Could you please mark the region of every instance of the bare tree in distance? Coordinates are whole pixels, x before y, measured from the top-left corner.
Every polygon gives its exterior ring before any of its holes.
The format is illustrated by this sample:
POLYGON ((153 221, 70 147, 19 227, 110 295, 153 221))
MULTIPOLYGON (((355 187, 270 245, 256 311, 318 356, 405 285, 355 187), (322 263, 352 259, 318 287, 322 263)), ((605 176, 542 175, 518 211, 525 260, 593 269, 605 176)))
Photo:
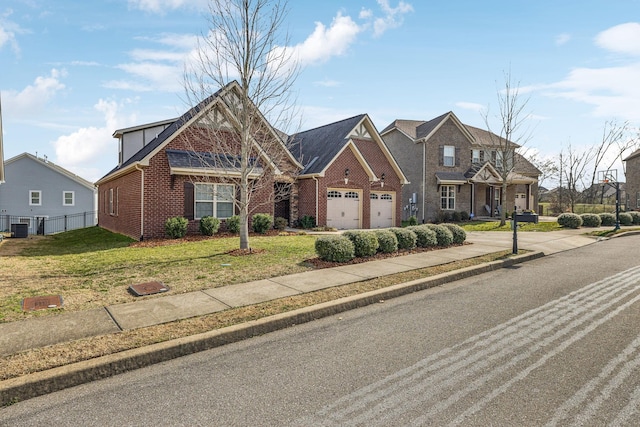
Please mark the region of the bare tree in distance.
MULTIPOLYGON (((528 152, 525 158, 537 168, 541 173, 539 177, 539 184, 544 183, 548 181, 553 181, 558 179, 559 169, 557 162, 554 157, 541 157, 539 153, 535 152, 528 152)), ((540 185, 538 187, 538 200, 540 200, 540 185)))
MULTIPOLYGON (((566 149, 562 149, 560 153, 560 163, 559 163, 561 183, 561 196, 565 198, 571 212, 575 212, 575 206, 578 201, 582 189, 586 188, 585 183, 585 178, 587 175, 589 167, 592 163, 596 155, 596 150, 593 146, 585 149, 575 148, 569 143, 566 149), (563 186, 563 181, 566 189, 563 186)), ((559 205, 563 211, 564 203, 561 201, 559 205)))
POLYGON ((519 83, 514 85, 510 72, 504 73, 504 88, 498 91, 498 102, 499 110, 497 118, 499 129, 498 133, 492 130, 488 109, 482 114, 488 131, 491 149, 496 151, 496 157, 494 165, 502 180, 500 196, 500 226, 504 225, 506 221, 506 212, 505 205, 506 193, 510 178, 519 158, 515 150, 523 146, 531 139, 531 131, 525 128, 526 121, 530 115, 524 112, 530 98, 521 98, 519 91, 519 83))
POLYGON ((208 171, 215 192, 219 183, 226 183, 225 192, 214 196, 233 200, 234 210, 240 216, 240 249, 249 249, 249 218, 253 212, 290 195, 292 177, 299 165, 286 148, 286 132, 290 131, 297 113, 292 91, 299 69, 292 50, 286 47, 290 45, 288 34, 282 32, 287 14, 287 2, 283 0, 209 0, 208 32, 201 35, 192 61, 185 68, 184 83, 188 103, 194 107, 215 94, 221 102, 215 109, 204 115, 196 125, 190 127, 188 139, 208 171), (229 188, 234 188, 233 195, 229 196, 229 188))

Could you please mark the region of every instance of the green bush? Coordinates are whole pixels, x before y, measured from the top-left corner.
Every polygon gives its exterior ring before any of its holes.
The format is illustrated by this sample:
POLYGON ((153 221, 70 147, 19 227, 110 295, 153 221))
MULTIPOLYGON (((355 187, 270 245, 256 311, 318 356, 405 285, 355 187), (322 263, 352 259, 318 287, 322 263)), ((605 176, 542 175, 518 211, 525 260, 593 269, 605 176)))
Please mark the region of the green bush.
POLYGON ((379 244, 375 233, 371 231, 347 231, 342 234, 354 243, 354 252, 356 257, 367 257, 376 255, 379 244))
POLYGON ((587 213, 586 213, 579 215, 582 219, 582 225, 586 227, 600 227, 602 221, 601 220, 600 216, 597 214, 587 213))
POLYGON ((398 240, 396 236, 392 231, 385 229, 375 230, 375 233, 378 240, 378 252, 385 253, 392 253, 398 251, 398 240))
POLYGON ((410 226, 414 226, 418 224, 418 222, 416 216, 413 215, 409 217, 408 224, 410 226))
POLYGON ((259 213, 252 216, 252 228, 254 232, 261 234, 265 234, 269 230, 273 228, 274 221, 272 216, 268 214, 263 213, 259 213))
POLYGON ((461 221, 468 221, 470 218, 470 214, 466 211, 461 211, 460 213, 461 221))
POLYGON ((632 216, 633 221, 633 225, 640 225, 640 212, 636 211, 629 211, 628 214, 632 216))
POLYGON ((456 244, 461 244, 465 242, 466 238, 466 231, 461 227, 455 224, 447 223, 441 225, 447 228, 450 230, 453 236, 453 243, 456 244))
POLYGON ((304 216, 298 220, 299 226, 304 229, 311 229, 315 227, 316 226, 315 217, 308 215, 304 216))
POLYGON ((238 215, 234 215, 226 219, 226 225, 227 229, 230 233, 237 234, 240 232, 240 218, 238 215))
POLYGON ((628 213, 624 212, 620 212, 619 215, 619 221, 620 225, 629 226, 633 224, 633 217, 628 213))
POLYGON ((560 226, 575 229, 580 228, 583 222, 581 217, 577 214, 573 213, 563 213, 558 216, 557 221, 560 226))
POLYGON ((415 233, 407 228, 399 228, 396 227, 388 229, 395 234, 398 242, 398 250, 409 250, 415 248, 416 246, 417 237, 415 233))
POLYGON ((425 224, 425 226, 430 228, 435 232, 437 239, 438 245, 443 247, 450 246, 453 242, 453 233, 446 227, 442 225, 438 224, 425 224))
POLYGON ((355 257, 354 245, 349 238, 342 235, 327 235, 325 236, 320 236, 315 242, 315 251, 319 258, 325 261, 332 262, 345 262, 349 261, 355 257))
POLYGON ((165 223, 165 233, 171 238, 175 239, 184 237, 186 235, 188 226, 188 220, 182 216, 178 216, 167 219, 165 223))
POLYGON ((601 225, 604 226, 614 226, 616 222, 616 219, 615 214, 607 213, 601 213, 599 214, 601 221, 601 225))
POLYGON ((200 219, 199 228, 201 234, 208 236, 213 236, 218 231, 220 224, 220 219, 210 216, 205 216, 200 219))
POLYGON ((285 218, 281 217, 276 217, 274 221, 274 228, 281 231, 285 230, 288 224, 288 222, 285 218))
POLYGON ((456 222, 460 222, 461 220, 461 212, 456 211, 452 213, 451 217, 451 221, 456 222))
POLYGON ((421 248, 432 247, 439 245, 438 244, 436 233, 432 230, 424 225, 419 225, 406 228, 412 231, 416 234, 416 246, 421 248))

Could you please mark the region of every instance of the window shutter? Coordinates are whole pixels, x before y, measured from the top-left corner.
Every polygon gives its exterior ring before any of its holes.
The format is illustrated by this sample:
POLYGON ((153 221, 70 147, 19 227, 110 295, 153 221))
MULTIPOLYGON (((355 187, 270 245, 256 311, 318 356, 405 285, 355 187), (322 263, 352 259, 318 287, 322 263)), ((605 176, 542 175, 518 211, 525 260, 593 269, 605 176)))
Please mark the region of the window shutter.
POLYGON ((443 166, 444 162, 444 147, 445 146, 441 145, 439 147, 439 166, 443 166))
POLYGON ((194 220, 194 185, 190 182, 184 182, 184 217, 190 220, 194 220))
POLYGON ((454 152, 455 166, 460 166, 460 152, 462 150, 457 147, 454 147, 454 152))

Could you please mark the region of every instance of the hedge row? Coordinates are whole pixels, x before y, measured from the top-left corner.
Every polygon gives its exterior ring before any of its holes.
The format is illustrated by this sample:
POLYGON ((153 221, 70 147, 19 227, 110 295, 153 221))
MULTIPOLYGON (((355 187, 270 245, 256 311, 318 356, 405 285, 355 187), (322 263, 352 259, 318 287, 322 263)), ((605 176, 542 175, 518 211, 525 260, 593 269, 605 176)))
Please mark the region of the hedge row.
POLYGON ((324 261, 335 262, 346 262, 356 257, 368 257, 380 253, 391 253, 401 250, 408 250, 418 247, 422 248, 433 247, 445 247, 455 243, 460 244, 466 240, 466 232, 459 226, 455 224, 424 224, 402 228, 393 228, 370 231, 361 230, 347 231, 340 235, 334 235, 320 236, 315 243, 315 250, 318 257, 324 261))
MULTIPOLYGON (((268 214, 255 214, 252 218, 252 228, 254 232, 264 234, 269 230, 273 228, 280 230, 284 230, 287 225, 287 220, 280 217, 274 218, 268 214)), ((165 232, 168 237, 173 238, 182 238, 187 234, 189 221, 185 218, 180 216, 167 219, 165 223, 165 232)), ((211 236, 215 234, 219 231, 221 224, 220 219, 210 216, 205 216, 199 220, 199 230, 201 234, 211 236)), ((226 227, 226 231, 235 234, 240 233, 240 218, 237 214, 225 220, 226 227)))
MULTIPOLYGON (((614 226, 616 223, 616 215, 612 213, 605 213, 595 214, 587 213, 578 215, 573 213, 563 213, 557 217, 558 224, 564 227, 577 229, 582 226, 587 227, 614 226)), ((631 225, 640 225, 640 212, 634 211, 629 212, 620 212, 618 215, 620 225, 630 226, 631 225)))

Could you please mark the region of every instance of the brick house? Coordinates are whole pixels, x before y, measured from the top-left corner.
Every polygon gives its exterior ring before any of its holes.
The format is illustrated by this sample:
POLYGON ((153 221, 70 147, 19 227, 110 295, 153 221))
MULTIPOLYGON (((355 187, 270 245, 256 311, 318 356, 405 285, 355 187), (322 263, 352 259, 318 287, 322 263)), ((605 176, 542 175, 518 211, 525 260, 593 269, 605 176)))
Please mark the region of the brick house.
MULTIPOLYGON (((102 227, 140 240, 165 237, 164 223, 170 217, 183 216, 189 219, 189 232, 197 232, 200 217, 211 215, 223 220, 237 213, 238 177, 240 172, 238 150, 237 114, 240 92, 237 82, 232 82, 188 111, 179 118, 116 131, 113 136, 119 138, 119 164, 98 181, 98 223, 102 227)), ((254 133, 249 174, 252 185, 249 207, 250 214, 261 213, 275 214, 276 205, 291 204, 294 199, 291 195, 295 173, 302 167, 286 148, 280 136, 259 113, 251 112, 258 130, 254 133)))
POLYGON ((626 210, 640 210, 640 150, 637 150, 624 159, 625 165, 625 174, 626 204, 626 210))
POLYGON ((293 135, 289 140, 290 150, 303 166, 297 178, 299 198, 298 205, 298 216, 314 216, 318 225, 325 225, 339 229, 380 228, 401 225, 402 202, 400 197, 402 193, 402 186, 408 183, 405 176, 367 114, 362 114, 350 118, 293 135))
MULTIPOLYGON (((475 216, 500 216, 500 193, 503 181, 499 172, 502 162, 498 136, 481 129, 465 125, 451 111, 429 121, 395 120, 379 133, 411 183, 403 188, 403 200, 408 201, 403 213, 406 218, 413 214, 423 222, 437 220, 443 213, 466 212, 475 216)), ((516 153, 507 180, 508 184, 506 197, 507 211, 513 210, 514 205, 519 211, 536 209, 539 170, 522 156, 516 153)), ((517 144, 508 142, 516 149, 517 144)))

